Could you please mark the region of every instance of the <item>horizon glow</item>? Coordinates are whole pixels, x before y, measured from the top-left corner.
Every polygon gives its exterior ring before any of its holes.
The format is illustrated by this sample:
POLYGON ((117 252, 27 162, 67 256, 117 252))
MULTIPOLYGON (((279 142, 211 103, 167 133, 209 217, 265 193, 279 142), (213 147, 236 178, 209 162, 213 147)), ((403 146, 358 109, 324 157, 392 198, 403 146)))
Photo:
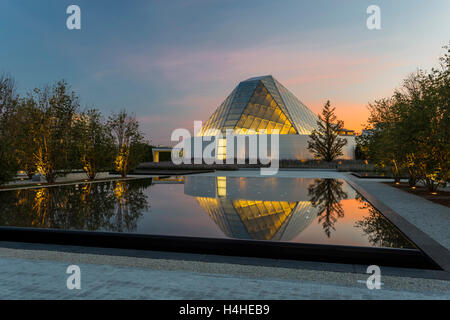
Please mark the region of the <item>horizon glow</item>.
POLYGON ((251 77, 271 74, 317 115, 328 99, 335 108, 339 119, 343 120, 346 128, 360 131, 368 116, 367 103, 391 95, 405 77, 419 68, 429 69, 437 64, 443 48, 450 40, 449 0, 419 1, 375 1, 381 9, 381 30, 368 30, 366 26, 366 9, 373 1, 340 1, 322 0, 312 3, 294 0, 275 1, 261 0, 238 1, 234 0, 136 1, 130 3, 101 0, 95 1, 5 0, 0 3, 0 72, 9 73, 15 78, 21 94, 43 85, 65 79, 80 97, 83 107, 97 107, 106 117, 110 112, 125 108, 140 120, 142 130, 153 144, 170 144, 170 133, 177 128, 193 129, 192 125, 196 119, 205 122, 239 82, 251 77), (76 3, 81 9, 82 22, 80 30, 67 30, 66 25, 66 7, 76 3))

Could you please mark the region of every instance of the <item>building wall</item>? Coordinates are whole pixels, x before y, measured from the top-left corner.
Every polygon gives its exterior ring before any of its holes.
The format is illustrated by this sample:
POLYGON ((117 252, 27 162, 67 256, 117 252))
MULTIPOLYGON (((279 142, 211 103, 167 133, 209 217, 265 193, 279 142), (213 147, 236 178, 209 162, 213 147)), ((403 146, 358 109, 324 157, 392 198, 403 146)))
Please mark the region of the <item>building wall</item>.
MULTIPOLYGON (((307 149, 309 137, 308 135, 280 135, 280 159, 303 160, 314 159, 313 155, 307 149)), ((354 160, 354 151, 356 146, 355 137, 353 136, 342 136, 340 137, 348 141, 346 146, 343 149, 343 155, 339 159, 354 160)))
MULTIPOLYGON (((306 160, 314 158, 307 148, 309 137, 308 135, 278 135, 279 151, 279 160, 306 160)), ((215 143, 215 137, 211 137, 211 140, 203 140, 208 137, 194 137, 185 140, 184 147, 184 154, 186 158, 196 159, 200 159, 206 150, 209 156, 203 158, 216 158, 216 156, 213 149, 211 143, 215 143), (197 150, 193 151, 196 146, 197 150)), ((235 158, 249 158, 249 150, 253 150, 253 154, 259 154, 259 146, 262 141, 253 139, 261 139, 265 136, 257 135, 247 135, 243 136, 234 136, 234 152, 235 158), (236 143, 240 138, 242 142, 236 143)), ((355 136, 340 136, 348 141, 347 145, 343 149, 343 155, 338 159, 346 159, 350 160, 354 159, 354 153, 356 144, 355 140, 355 136)), ((267 146, 270 151, 273 139, 277 138, 267 134, 267 146)), ((231 143, 227 140, 227 152, 231 151, 231 143)), ((269 151, 269 157, 271 156, 269 151)))

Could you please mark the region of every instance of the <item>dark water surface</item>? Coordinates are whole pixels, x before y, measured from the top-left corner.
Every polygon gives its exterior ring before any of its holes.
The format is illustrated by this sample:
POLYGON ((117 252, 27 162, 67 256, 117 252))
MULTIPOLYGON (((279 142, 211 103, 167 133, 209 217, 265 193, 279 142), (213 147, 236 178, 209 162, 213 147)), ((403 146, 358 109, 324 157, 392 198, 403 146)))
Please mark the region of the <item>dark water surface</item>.
POLYGON ((16 191, 0 191, 0 226, 7 226, 136 233, 145 234, 247 239, 307 243, 374 247, 415 248, 413 244, 405 237, 383 216, 342 179, 215 177, 211 176, 176 177, 102 182, 44 188, 24 189, 16 191))

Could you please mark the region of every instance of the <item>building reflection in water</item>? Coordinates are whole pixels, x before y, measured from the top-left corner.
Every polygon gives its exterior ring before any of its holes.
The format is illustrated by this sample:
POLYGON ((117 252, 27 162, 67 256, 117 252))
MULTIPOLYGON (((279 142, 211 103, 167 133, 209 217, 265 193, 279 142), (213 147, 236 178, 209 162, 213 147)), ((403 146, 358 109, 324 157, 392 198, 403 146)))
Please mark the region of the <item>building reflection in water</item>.
POLYGON ((81 230, 123 231, 130 232, 136 230, 138 220, 143 213, 148 210, 149 206, 144 190, 151 185, 151 179, 141 179, 143 180, 114 181, 39 188, 27 189, 11 192, 0 192, 0 226, 12 226, 46 228, 81 230))
POLYGON ((414 247, 389 221, 367 202, 349 185, 342 179, 275 178, 255 178, 233 177, 192 176, 186 178, 184 188, 185 194, 196 198, 202 209, 206 212, 225 235, 230 238, 313 243, 408 248, 414 247))
POLYGON ((277 240, 290 241, 313 221, 312 214, 310 217, 311 207, 310 203, 306 202, 270 201, 238 200, 223 199, 217 198, 197 197, 198 202, 220 228, 225 235, 231 238, 263 240, 277 240))
MULTIPOLYGON (((277 181, 273 179, 264 180, 264 187, 254 192, 261 198, 252 200, 239 198, 245 188, 255 188, 254 182, 244 178, 232 178, 220 177, 215 177, 215 197, 205 197, 197 196, 196 199, 202 208, 215 222, 226 236, 231 238, 265 240, 290 241, 314 220, 316 212, 309 201, 298 201, 270 199, 278 195, 271 189, 277 187, 277 181), (231 183, 231 188, 236 196, 227 192, 228 186, 227 181, 231 183), (268 193, 272 194, 265 201, 268 193)), ((206 193, 210 193, 213 183, 204 179, 202 184, 195 183, 196 177, 189 177, 193 190, 195 185, 195 193, 199 193, 202 185, 210 185, 206 193)))

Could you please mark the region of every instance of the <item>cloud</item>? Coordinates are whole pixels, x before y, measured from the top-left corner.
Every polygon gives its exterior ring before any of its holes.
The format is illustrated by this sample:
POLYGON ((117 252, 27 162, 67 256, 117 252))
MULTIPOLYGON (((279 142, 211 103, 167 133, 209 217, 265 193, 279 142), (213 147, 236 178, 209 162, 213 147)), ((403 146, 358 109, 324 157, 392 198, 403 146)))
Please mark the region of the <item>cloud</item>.
POLYGON ((276 45, 270 44, 235 49, 167 48, 157 54, 133 53, 121 54, 118 58, 121 74, 127 74, 131 78, 140 78, 144 82, 151 78, 169 84, 173 89, 173 94, 160 103, 161 108, 155 116, 143 115, 140 119, 143 124, 149 127, 148 131, 154 140, 163 138, 167 145, 172 129, 183 127, 191 130, 194 120, 206 120, 239 82, 253 76, 272 74, 317 114, 327 98, 337 107, 337 114, 345 123, 346 127, 360 131, 361 125, 367 118, 368 113, 366 107, 367 101, 372 99, 366 90, 379 91, 383 83, 378 80, 385 72, 403 64, 402 61, 388 60, 376 54, 362 54, 348 48, 331 51, 316 46, 309 49, 307 45, 285 43, 276 45), (164 108, 166 115, 160 114, 164 108), (360 96, 363 91, 364 99, 360 96))
POLYGON ((184 50, 179 48, 175 50, 168 50, 159 56, 150 58, 145 54, 126 56, 122 62, 128 67, 129 71, 137 75, 146 75, 154 71, 161 76, 183 87, 188 87, 194 83, 211 83, 237 81, 256 75, 272 74, 279 78, 285 78, 290 83, 302 83, 337 78, 345 71, 352 71, 353 75, 364 76, 368 67, 370 67, 379 59, 375 56, 360 57, 346 53, 331 53, 321 50, 313 51, 292 45, 279 45, 275 46, 264 46, 234 49, 206 49, 184 50))

